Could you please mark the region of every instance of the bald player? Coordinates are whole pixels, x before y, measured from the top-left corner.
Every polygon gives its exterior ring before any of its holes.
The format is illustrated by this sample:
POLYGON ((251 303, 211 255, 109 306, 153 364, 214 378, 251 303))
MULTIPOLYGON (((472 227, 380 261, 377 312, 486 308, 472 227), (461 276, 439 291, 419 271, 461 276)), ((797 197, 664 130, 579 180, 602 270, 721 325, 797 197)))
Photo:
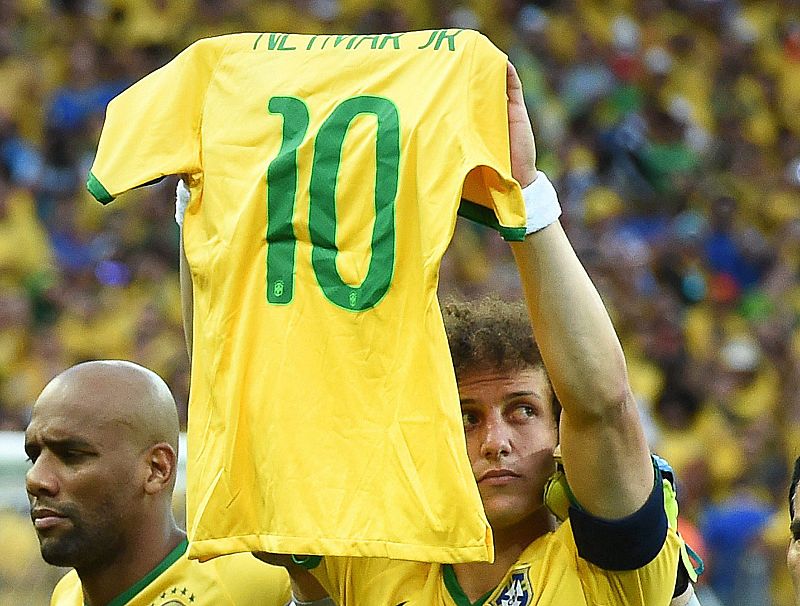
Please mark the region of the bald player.
POLYGON ((174 519, 171 506, 177 471, 179 423, 175 402, 166 384, 155 373, 129 361, 94 361, 73 366, 52 380, 37 399, 25 435, 25 450, 32 464, 25 478, 32 518, 44 560, 53 565, 75 568, 57 584, 50 605, 67 606, 151 606, 252 605, 283 606, 289 599, 289 581, 284 570, 260 563, 248 555, 227 556, 202 563, 186 558, 187 538, 174 519))

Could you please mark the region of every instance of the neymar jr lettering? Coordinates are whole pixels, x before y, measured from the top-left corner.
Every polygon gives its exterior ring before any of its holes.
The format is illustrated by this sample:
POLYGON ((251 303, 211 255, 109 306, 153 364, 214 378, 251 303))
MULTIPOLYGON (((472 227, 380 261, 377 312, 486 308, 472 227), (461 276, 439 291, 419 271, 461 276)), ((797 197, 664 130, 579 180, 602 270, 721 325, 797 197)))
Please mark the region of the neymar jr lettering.
MULTIPOLYGON (((311 35, 272 33, 261 33, 254 43, 253 50, 284 51, 304 51, 342 48, 346 50, 355 50, 365 44, 372 50, 400 50, 403 46, 403 38, 406 33, 366 35, 311 35)), ((415 47, 419 50, 446 50, 451 52, 456 50, 456 36, 464 30, 443 30, 431 30, 429 39, 423 44, 415 47)))

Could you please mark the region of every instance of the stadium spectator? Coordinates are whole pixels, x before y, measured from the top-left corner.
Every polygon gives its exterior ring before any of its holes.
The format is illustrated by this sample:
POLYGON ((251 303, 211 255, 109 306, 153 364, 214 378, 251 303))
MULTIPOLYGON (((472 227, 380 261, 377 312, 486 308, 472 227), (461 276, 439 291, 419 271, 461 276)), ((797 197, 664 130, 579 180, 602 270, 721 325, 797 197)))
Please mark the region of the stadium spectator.
POLYGON ((186 558, 187 535, 177 526, 172 511, 172 495, 176 480, 179 424, 176 406, 168 387, 155 373, 135 364, 121 361, 94 361, 73 366, 50 381, 37 400, 25 436, 25 451, 32 463, 26 477, 32 519, 40 544, 42 556, 50 565, 74 567, 57 585, 51 603, 60 606, 150 604, 160 596, 179 594, 193 604, 249 606, 255 604, 283 606, 288 598, 288 578, 283 570, 260 563, 246 555, 234 555, 203 563, 186 558))

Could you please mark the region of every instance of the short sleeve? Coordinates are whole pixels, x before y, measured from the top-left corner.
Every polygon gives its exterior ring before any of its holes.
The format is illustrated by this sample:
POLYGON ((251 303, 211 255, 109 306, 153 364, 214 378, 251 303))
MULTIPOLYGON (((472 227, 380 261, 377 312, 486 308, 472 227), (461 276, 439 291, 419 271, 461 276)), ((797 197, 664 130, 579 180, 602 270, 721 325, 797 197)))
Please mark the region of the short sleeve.
POLYGON ((169 63, 140 80, 124 91, 109 103, 95 159, 87 181, 87 188, 96 199, 105 204, 123 192, 158 180, 166 175, 198 172, 201 168, 201 139, 202 115, 206 92, 216 65, 227 44, 226 36, 201 40, 190 46, 169 63))
POLYGON ((507 240, 523 240, 526 232, 526 214, 520 186, 511 176, 511 165, 506 91, 507 57, 484 36, 478 34, 475 38, 465 92, 468 126, 466 130, 469 140, 465 143, 468 174, 464 186, 459 214, 469 219, 496 229, 507 240))

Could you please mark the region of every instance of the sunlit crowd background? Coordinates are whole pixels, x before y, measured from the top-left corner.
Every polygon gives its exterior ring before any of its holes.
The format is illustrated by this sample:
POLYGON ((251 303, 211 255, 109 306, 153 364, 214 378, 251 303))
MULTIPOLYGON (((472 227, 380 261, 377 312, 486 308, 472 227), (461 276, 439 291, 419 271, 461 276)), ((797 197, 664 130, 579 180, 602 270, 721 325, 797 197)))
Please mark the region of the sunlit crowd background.
MULTIPOLYGON (((671 462, 678 476, 682 531, 706 562, 701 588, 704 606, 789 606, 790 595, 784 557, 788 540, 787 473, 800 450, 800 1, 698 0, 385 0, 0 0, 0 430, 24 430, 33 401, 49 379, 72 363, 97 358, 129 358, 157 371, 172 386, 185 422, 189 371, 181 324, 178 282, 178 231, 174 221, 174 179, 134 191, 105 208, 89 197, 84 185, 109 99, 199 38, 237 31, 320 33, 372 33, 444 27, 479 29, 510 56, 521 76, 537 139, 540 166, 557 185, 564 211, 563 222, 612 313, 628 358, 630 379, 644 416, 652 448, 671 462)), ((460 222, 442 268, 440 292, 443 297, 522 296, 509 248, 494 233, 460 222)), ((43 604, 60 573, 42 564, 26 512, 1 509, 0 524, 6 553, 0 559, 0 604, 43 604)))

